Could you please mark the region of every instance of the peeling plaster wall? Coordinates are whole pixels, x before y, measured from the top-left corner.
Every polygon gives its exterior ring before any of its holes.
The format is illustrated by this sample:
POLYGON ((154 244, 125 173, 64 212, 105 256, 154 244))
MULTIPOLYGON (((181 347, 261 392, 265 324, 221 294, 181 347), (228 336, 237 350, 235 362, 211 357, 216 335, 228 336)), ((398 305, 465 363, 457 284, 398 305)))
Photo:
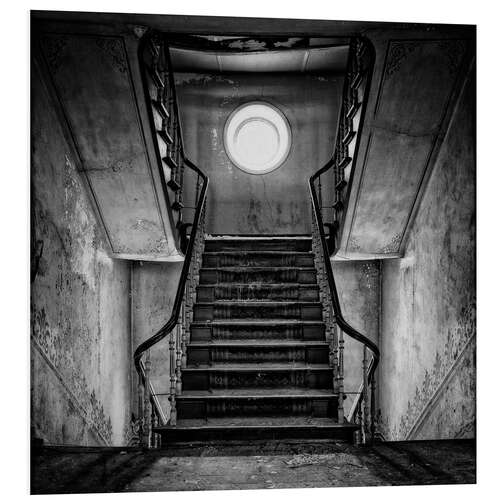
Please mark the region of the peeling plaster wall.
POLYGON ((380 380, 380 428, 387 439, 395 440, 408 439, 469 438, 475 436, 475 145, 475 85, 469 80, 463 92, 441 149, 408 240, 405 257, 399 260, 388 260, 383 263, 381 346, 382 361, 379 372, 380 380))
POLYGON ((207 228, 210 233, 243 234, 301 234, 310 233, 310 202, 307 180, 315 171, 326 163, 332 155, 339 110, 343 77, 261 73, 257 74, 239 74, 224 76, 193 74, 176 74, 176 80, 185 146, 188 156, 210 176, 208 197, 207 228), (275 171, 262 175, 248 174, 232 164, 224 150, 223 135, 225 123, 231 112, 240 105, 253 100, 264 100, 278 107, 285 115, 290 123, 292 134, 292 144, 290 153, 284 164, 275 171))
MULTIPOLYGON (((170 318, 180 275, 182 268, 183 262, 173 263, 133 262, 132 282, 133 338, 134 349, 144 341, 156 333, 170 318)), ((151 348, 151 381, 157 394, 168 394, 170 390, 170 375, 169 338, 167 337, 151 348)), ((157 396, 168 420, 170 413, 170 406, 167 395, 157 396)))
POLYGON ((32 240, 44 242, 37 276, 31 287, 31 397, 32 433, 49 444, 98 445, 126 445, 130 411, 130 350, 129 263, 109 258, 94 215, 46 89, 35 67, 32 73, 32 177, 31 182, 32 240))

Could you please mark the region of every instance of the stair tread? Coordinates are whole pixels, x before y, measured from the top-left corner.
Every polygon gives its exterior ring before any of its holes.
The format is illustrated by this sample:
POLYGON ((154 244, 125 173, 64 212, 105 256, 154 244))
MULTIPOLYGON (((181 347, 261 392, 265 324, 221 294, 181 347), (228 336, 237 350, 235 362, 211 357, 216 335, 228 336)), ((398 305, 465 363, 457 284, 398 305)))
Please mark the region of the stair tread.
POLYGON ((183 368, 183 372, 192 371, 247 371, 251 372, 260 371, 285 371, 308 370, 329 370, 333 369, 327 364, 321 363, 310 363, 290 361, 290 362, 253 363, 242 363, 232 362, 228 363, 220 362, 216 362, 209 364, 188 365, 186 368, 183 368))
POLYGON ((233 256, 238 255, 250 255, 254 256, 258 255, 273 256, 277 255, 282 256, 296 255, 303 256, 312 256, 314 252, 310 251, 295 251, 273 250, 250 250, 240 249, 232 251, 233 250, 220 250, 212 251, 208 250, 204 253, 214 256, 223 255, 229 255, 233 256))
POLYGON ((296 235, 298 236, 276 235, 266 235, 268 236, 252 235, 245 236, 239 235, 223 235, 207 234, 205 237, 205 241, 216 241, 220 242, 231 241, 268 241, 268 240, 292 242, 297 241, 311 241, 311 236, 303 235, 304 236, 296 235))
POLYGON ((268 389, 264 388, 234 389, 195 390, 183 391, 176 399, 202 399, 249 398, 290 398, 297 397, 302 398, 307 397, 338 398, 338 395, 333 393, 331 389, 307 389, 292 387, 282 387, 278 388, 272 388, 268 389))
POLYGON ((244 347, 248 346, 255 347, 289 347, 320 346, 328 346, 328 342, 319 340, 282 340, 284 341, 269 339, 246 339, 242 340, 214 340, 201 342, 199 341, 193 341, 188 344, 189 347, 244 347))
POLYGON ((272 306, 285 306, 287 307, 295 305, 317 306, 321 306, 321 303, 318 301, 298 301, 300 300, 287 301, 279 299, 280 300, 273 300, 265 299, 261 300, 251 299, 246 300, 244 299, 219 299, 215 302, 198 302, 194 305, 209 306, 232 305, 257 305, 262 307, 267 305, 272 306))
POLYGON ((209 428, 234 427, 248 428, 249 427, 257 428, 272 427, 294 427, 298 428, 305 427, 309 428, 314 427, 318 427, 356 429, 360 427, 358 425, 345 422, 340 424, 333 419, 326 417, 294 416, 288 417, 218 417, 203 419, 178 419, 176 427, 168 426, 155 427, 158 429, 172 430, 181 428, 187 428, 192 429, 196 428, 205 429, 209 428))
POLYGON ((222 271, 226 272, 235 271, 257 271, 262 272, 277 271, 281 272, 287 270, 309 271, 316 270, 314 266, 300 266, 302 267, 294 266, 229 266, 225 267, 201 267, 201 270, 206 271, 222 271))
POLYGON ((298 288, 296 287, 305 288, 319 288, 319 285, 315 284, 303 283, 277 282, 269 283, 260 283, 234 282, 229 283, 224 283, 204 284, 200 284, 196 286, 199 288, 220 288, 218 287, 227 288, 235 287, 262 288, 274 288, 278 289, 283 288, 298 288))
POLYGON ((264 326, 287 325, 295 325, 318 326, 324 325, 324 322, 320 320, 306 320, 282 318, 271 319, 267 318, 262 319, 258 318, 254 318, 247 320, 239 318, 233 319, 218 319, 202 321, 193 321, 190 326, 205 326, 209 325, 214 326, 264 326))

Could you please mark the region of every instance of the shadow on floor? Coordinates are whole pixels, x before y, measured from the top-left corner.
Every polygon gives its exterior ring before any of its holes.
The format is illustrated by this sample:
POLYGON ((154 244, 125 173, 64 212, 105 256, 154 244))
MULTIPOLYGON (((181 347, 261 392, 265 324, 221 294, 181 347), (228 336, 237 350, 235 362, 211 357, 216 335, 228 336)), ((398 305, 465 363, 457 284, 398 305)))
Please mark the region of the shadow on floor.
POLYGON ((289 440, 284 442, 207 444, 197 443, 173 446, 168 449, 144 451, 136 448, 107 448, 45 447, 33 451, 31 462, 31 494, 120 492, 125 491, 174 491, 359 486, 453 484, 470 484, 476 482, 476 449, 474 440, 449 440, 378 443, 369 447, 359 447, 346 443, 289 440))

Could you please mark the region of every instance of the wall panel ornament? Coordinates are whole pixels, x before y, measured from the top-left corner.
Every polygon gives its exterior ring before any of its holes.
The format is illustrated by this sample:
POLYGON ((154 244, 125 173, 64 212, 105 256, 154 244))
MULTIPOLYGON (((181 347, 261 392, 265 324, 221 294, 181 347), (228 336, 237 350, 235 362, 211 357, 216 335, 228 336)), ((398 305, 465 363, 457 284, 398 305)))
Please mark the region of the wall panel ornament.
POLYGON ((124 52, 124 48, 123 43, 120 39, 114 37, 112 38, 96 38, 96 44, 105 54, 111 58, 112 64, 120 73, 127 73, 127 64, 124 52))
POLYGON ((467 41, 460 39, 412 39, 404 40, 392 39, 378 49, 385 51, 385 57, 377 57, 374 75, 380 75, 377 91, 373 93, 368 104, 373 117, 364 124, 363 133, 366 140, 361 139, 359 153, 353 169, 353 179, 345 219, 339 240, 338 258, 370 258, 378 255, 382 258, 403 256, 405 242, 426 187, 426 183, 437 157, 451 119, 456 99, 460 93, 471 52, 467 41))
POLYGON ((42 44, 45 49, 45 56, 47 60, 48 65, 53 73, 56 73, 62 64, 65 53, 68 43, 68 37, 63 35, 61 36, 46 36, 42 38, 42 44))
POLYGON ((399 41, 391 44, 388 54, 385 74, 386 78, 393 76, 400 68, 403 63, 408 57, 411 53, 412 54, 419 45, 420 42, 412 41, 399 41))
POLYGON ((73 406, 80 414, 85 422, 99 441, 104 445, 108 446, 112 445, 112 438, 113 430, 110 417, 106 415, 103 405, 97 398, 94 390, 89 387, 87 381, 81 372, 74 368, 71 358, 67 353, 62 353, 50 345, 54 342, 48 329, 48 325, 44 319, 43 311, 37 311, 32 321, 33 325, 31 342, 32 348, 36 349, 47 363, 67 392, 70 400, 74 402, 73 406))
MULTIPOLYGON (((420 438, 419 431, 424 425, 426 420, 430 415, 437 401, 442 395, 451 379, 459 370, 463 369, 462 362, 467 355, 475 357, 476 321, 476 305, 472 300, 468 307, 462 310, 457 327, 448 333, 446 342, 442 349, 436 352, 432 368, 425 371, 425 376, 416 384, 414 396, 407 403, 406 410, 399 418, 378 413, 377 424, 378 433, 386 440, 407 440, 420 438)), ((454 432, 453 438, 468 436, 475 430, 475 415, 469 415, 470 419, 463 423, 461 427, 454 432)))
MULTIPOLYGON (((168 200, 161 182, 160 171, 148 148, 148 130, 144 125, 137 91, 142 83, 134 79, 139 70, 134 66, 135 56, 131 54, 127 39, 123 36, 112 36, 92 34, 71 34, 45 33, 41 38, 41 52, 47 68, 46 77, 51 81, 64 128, 76 151, 79 160, 77 168, 84 180, 97 217, 103 227, 110 251, 114 257, 136 259, 167 260, 177 253, 172 235, 168 209, 168 200)), ((132 43, 138 43, 134 36, 132 43)))

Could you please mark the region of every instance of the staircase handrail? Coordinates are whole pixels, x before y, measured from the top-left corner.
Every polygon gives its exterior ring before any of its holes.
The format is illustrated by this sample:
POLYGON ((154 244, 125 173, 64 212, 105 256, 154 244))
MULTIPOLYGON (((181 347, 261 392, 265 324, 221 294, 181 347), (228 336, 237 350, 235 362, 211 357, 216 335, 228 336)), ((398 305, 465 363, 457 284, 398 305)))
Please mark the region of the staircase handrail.
MULTIPOLYGON (((153 335, 144 341, 135 349, 133 357, 135 367, 141 382, 149 392, 151 403, 155 409, 156 414, 160 415, 162 421, 161 424, 165 424, 164 414, 156 395, 149 380, 149 371, 142 359, 143 355, 167 336, 171 335, 178 323, 185 294, 186 285, 193 261, 193 257, 195 246, 200 230, 200 224, 203 219, 202 215, 205 211, 209 177, 187 157, 182 138, 182 131, 179 118, 177 98, 171 65, 169 63, 168 72, 168 84, 172 86, 173 102, 180 147, 180 155, 185 165, 198 175, 196 182, 202 181, 196 202, 194 217, 179 279, 171 313, 169 318, 163 326, 153 335)), ((147 88, 144 87, 148 108, 151 130, 155 133, 155 125, 151 110, 151 100, 147 88)), ((151 38, 157 34, 152 31, 144 35, 139 51, 143 50, 145 43, 151 43, 151 38)), ((165 39, 161 39, 167 51, 167 56, 170 60, 165 39)), ((161 157, 157 151, 158 160, 161 166, 161 157)))
MULTIPOLYGON (((371 351, 371 359, 368 367, 365 366, 365 376, 348 414, 348 420, 352 420, 353 416, 359 411, 369 385, 374 389, 374 375, 380 359, 380 351, 375 342, 357 330, 345 320, 340 302, 330 257, 331 251, 325 233, 321 206, 315 186, 315 181, 336 164, 337 147, 342 141, 340 125, 336 137, 334 154, 330 160, 309 178, 309 188, 313 211, 313 222, 317 227, 322 255, 324 262, 324 269, 328 285, 329 296, 334 315, 334 321, 345 334, 362 344, 371 351)), ((342 120, 342 113, 348 112, 345 108, 346 99, 345 95, 348 90, 348 81, 346 77, 342 99, 341 115, 340 120, 342 120)), ((362 125, 368 94, 366 89, 361 104, 361 111, 360 125, 362 125)), ((352 43, 349 55, 349 60, 353 59, 356 43, 352 43)), ((373 50, 370 43, 358 37, 358 42, 366 43, 369 50, 373 50)), ((371 76, 371 71, 367 75, 367 89, 371 76)), ((374 415, 372 410, 372 432, 374 415)), ((358 142, 355 145, 355 152, 357 149, 358 142)), ((359 142, 359 136, 355 139, 359 142)), ((352 161, 356 158, 354 154, 352 161)), ((369 70, 373 69, 372 65, 369 70)))

